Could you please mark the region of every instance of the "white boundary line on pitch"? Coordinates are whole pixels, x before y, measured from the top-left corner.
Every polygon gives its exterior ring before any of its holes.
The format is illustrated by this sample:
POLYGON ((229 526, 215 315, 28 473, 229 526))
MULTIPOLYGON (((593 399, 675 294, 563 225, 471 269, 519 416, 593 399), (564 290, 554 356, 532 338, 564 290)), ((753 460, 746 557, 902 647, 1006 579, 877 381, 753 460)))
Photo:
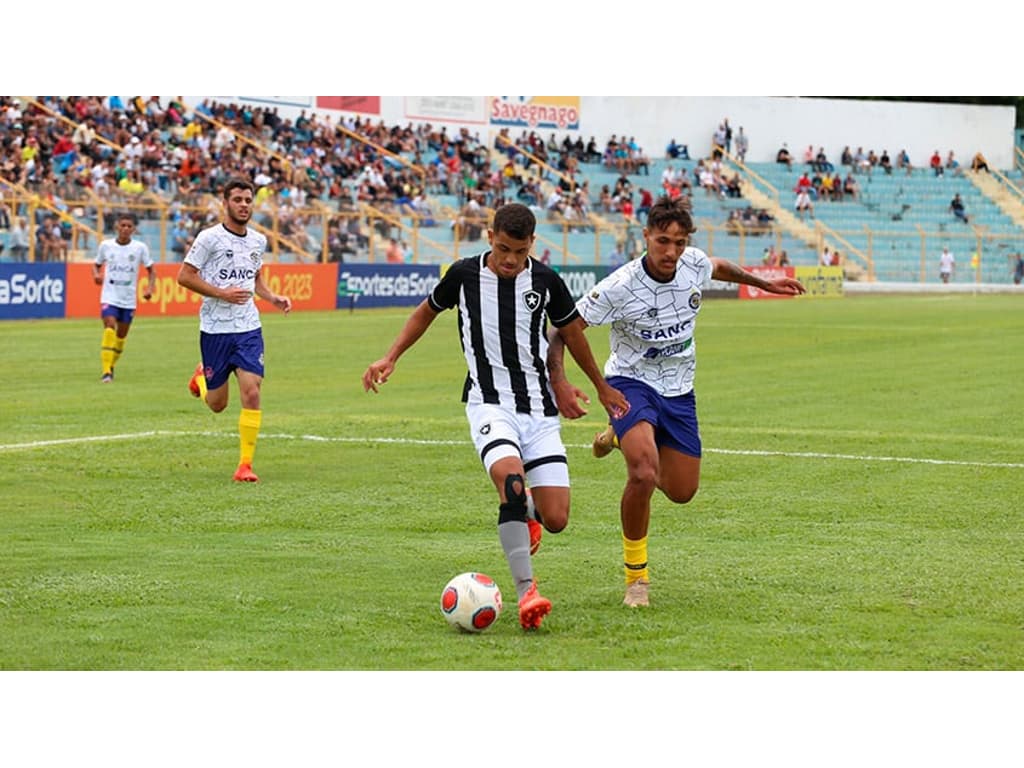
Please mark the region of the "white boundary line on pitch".
MULTIPOLYGON (((816 452, 797 452, 711 448, 706 448, 704 452, 728 455, 842 460, 872 462, 886 462, 995 468, 1024 469, 1024 463, 965 461, 907 457, 843 454, 816 452)), ((184 431, 155 430, 143 432, 46 440, 12 444, 0 444, 0 452, 96 442, 108 442, 161 436, 180 437, 186 436, 237 437, 236 433, 200 431, 184 431)), ((470 446, 470 441, 375 437, 329 437, 314 435, 268 434, 260 434, 260 439, 284 439, 317 442, 397 444, 448 446, 470 446)), ((589 448, 590 444, 567 444, 568 448, 589 448)))

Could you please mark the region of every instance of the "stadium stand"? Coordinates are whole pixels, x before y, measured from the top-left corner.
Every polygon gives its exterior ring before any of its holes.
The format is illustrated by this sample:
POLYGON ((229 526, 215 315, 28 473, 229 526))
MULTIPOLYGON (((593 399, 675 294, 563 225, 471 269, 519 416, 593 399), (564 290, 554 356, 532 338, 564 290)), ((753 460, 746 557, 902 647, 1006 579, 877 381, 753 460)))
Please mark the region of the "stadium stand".
MULTIPOLYGON (((208 102, 188 106, 182 99, 91 97, 0 97, 0 260, 37 259, 34 231, 49 216, 60 229, 68 260, 91 260, 99 239, 111 232, 114 211, 135 210, 140 220, 138 235, 162 261, 180 260, 196 232, 218 218, 220 185, 232 174, 247 174, 258 186, 255 226, 269 236, 272 261, 383 261, 384 245, 394 236, 410 261, 440 264, 480 248, 489 215, 503 202, 515 200, 532 205, 539 216, 537 255, 556 263, 607 264, 638 255, 644 193, 655 198, 666 190, 661 181, 669 166, 684 174, 698 230, 692 241, 712 254, 750 265, 761 263, 766 253, 786 252, 790 264, 816 265, 823 248, 840 253, 847 279, 937 282, 933 261, 944 245, 962 256, 981 254, 976 280, 1009 283, 1008 257, 1024 249, 1024 181, 1019 170, 976 172, 959 169, 936 177, 930 168, 857 173, 857 198, 814 201, 813 215, 796 216, 793 190, 807 166, 740 162, 723 150, 720 168, 713 157, 650 157, 623 133, 604 142, 553 134, 546 140, 532 131, 513 138, 507 128, 485 138, 464 128, 452 133, 425 123, 400 126, 352 118, 335 120, 303 111, 294 119, 279 116, 277 108, 208 102), (969 222, 959 221, 948 208, 954 193, 964 199, 969 222), (19 217, 25 219, 30 241, 26 254, 17 249, 19 217)), ((836 168, 844 179, 851 168, 836 168)))

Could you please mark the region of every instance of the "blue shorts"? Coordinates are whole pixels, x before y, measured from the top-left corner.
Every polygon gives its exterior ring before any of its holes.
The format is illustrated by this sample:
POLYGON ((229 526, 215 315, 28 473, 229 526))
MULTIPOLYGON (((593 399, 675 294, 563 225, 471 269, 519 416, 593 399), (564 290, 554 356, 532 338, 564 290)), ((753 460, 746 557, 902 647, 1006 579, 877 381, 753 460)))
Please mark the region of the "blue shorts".
POLYGON ((669 397, 662 396, 647 384, 627 377, 613 376, 607 379, 608 383, 622 392, 630 403, 630 411, 621 419, 612 419, 611 424, 619 440, 631 428, 640 421, 648 421, 654 428, 656 446, 672 448, 684 454, 700 458, 702 454, 702 448, 697 417, 695 395, 693 391, 681 396, 669 397))
POLYGON ((133 320, 135 309, 119 307, 111 304, 101 304, 101 318, 106 317, 113 317, 117 323, 126 324, 130 325, 133 320))
POLYGON ((201 355, 208 389, 213 390, 223 385, 228 380, 230 373, 237 368, 264 377, 264 344, 261 327, 253 330, 241 333, 211 334, 200 332, 201 355))

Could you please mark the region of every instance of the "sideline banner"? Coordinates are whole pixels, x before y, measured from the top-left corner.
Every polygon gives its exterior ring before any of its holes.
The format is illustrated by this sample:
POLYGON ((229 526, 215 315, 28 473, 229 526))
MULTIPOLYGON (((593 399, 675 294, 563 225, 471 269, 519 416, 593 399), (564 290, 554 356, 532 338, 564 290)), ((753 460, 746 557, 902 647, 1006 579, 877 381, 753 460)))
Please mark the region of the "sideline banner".
POLYGON ((66 287, 65 263, 18 263, 16 264, 0 264, 0 319, 22 319, 63 317, 65 313, 66 287))
POLYGON ((346 264, 338 265, 334 308, 350 308, 351 297, 355 297, 355 307, 369 308, 380 307, 415 306, 427 297, 440 280, 441 271, 439 265, 385 264, 346 264))
POLYGON ((824 297, 835 298, 844 296, 844 284, 843 271, 840 266, 796 266, 794 269, 796 278, 806 287, 806 293, 801 298, 819 298, 824 297))
POLYGON ((720 298, 735 299, 739 298, 739 285, 735 283, 717 280, 712 279, 710 287, 702 292, 702 298, 720 298))
MULTIPOLYGON (((768 280, 783 277, 794 278, 794 267, 747 266, 745 270, 768 280)), ((739 299, 788 299, 793 297, 788 295, 768 293, 752 286, 741 284, 739 288, 739 299)))
POLYGON ((597 283, 611 272, 608 266, 551 266, 560 275, 566 284, 574 300, 577 301, 589 292, 597 283))
MULTIPOLYGON (((273 292, 289 296, 293 303, 293 311, 310 310, 325 310, 335 308, 335 288, 337 281, 337 264, 265 264, 262 270, 263 280, 273 292)), ((141 297, 148 278, 145 269, 140 270, 136 316, 177 316, 198 314, 201 297, 176 283, 181 263, 157 263, 156 267, 156 291, 152 300, 146 301, 141 297)), ((67 317, 99 317, 101 287, 93 282, 90 263, 72 263, 67 265, 68 294, 67 299, 67 317)), ((265 302, 257 297, 257 305, 263 312, 265 302)))

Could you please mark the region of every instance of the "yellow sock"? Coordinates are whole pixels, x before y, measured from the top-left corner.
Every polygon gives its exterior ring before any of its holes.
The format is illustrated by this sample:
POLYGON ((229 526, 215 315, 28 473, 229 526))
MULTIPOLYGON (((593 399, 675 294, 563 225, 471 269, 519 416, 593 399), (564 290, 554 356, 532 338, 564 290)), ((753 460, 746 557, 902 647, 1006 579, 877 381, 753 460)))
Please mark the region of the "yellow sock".
POLYGON ((259 430, 261 422, 261 410, 257 410, 242 408, 239 417, 240 451, 240 464, 252 464, 259 430))
POLYGON ((115 358, 115 349, 116 334, 114 328, 104 328, 101 345, 101 353, 102 373, 107 374, 111 373, 115 358))
POLYGON ((205 402, 205 400, 208 391, 206 379, 204 374, 199 374, 196 378, 196 382, 200 392, 200 399, 205 402))
POLYGON ((118 361, 124 349, 126 338, 117 337, 115 333, 113 348, 113 359, 111 365, 112 368, 118 361))
POLYGON ((630 540, 623 534, 624 569, 626 585, 628 585, 640 579, 649 580, 647 556, 647 535, 639 540, 630 540))

